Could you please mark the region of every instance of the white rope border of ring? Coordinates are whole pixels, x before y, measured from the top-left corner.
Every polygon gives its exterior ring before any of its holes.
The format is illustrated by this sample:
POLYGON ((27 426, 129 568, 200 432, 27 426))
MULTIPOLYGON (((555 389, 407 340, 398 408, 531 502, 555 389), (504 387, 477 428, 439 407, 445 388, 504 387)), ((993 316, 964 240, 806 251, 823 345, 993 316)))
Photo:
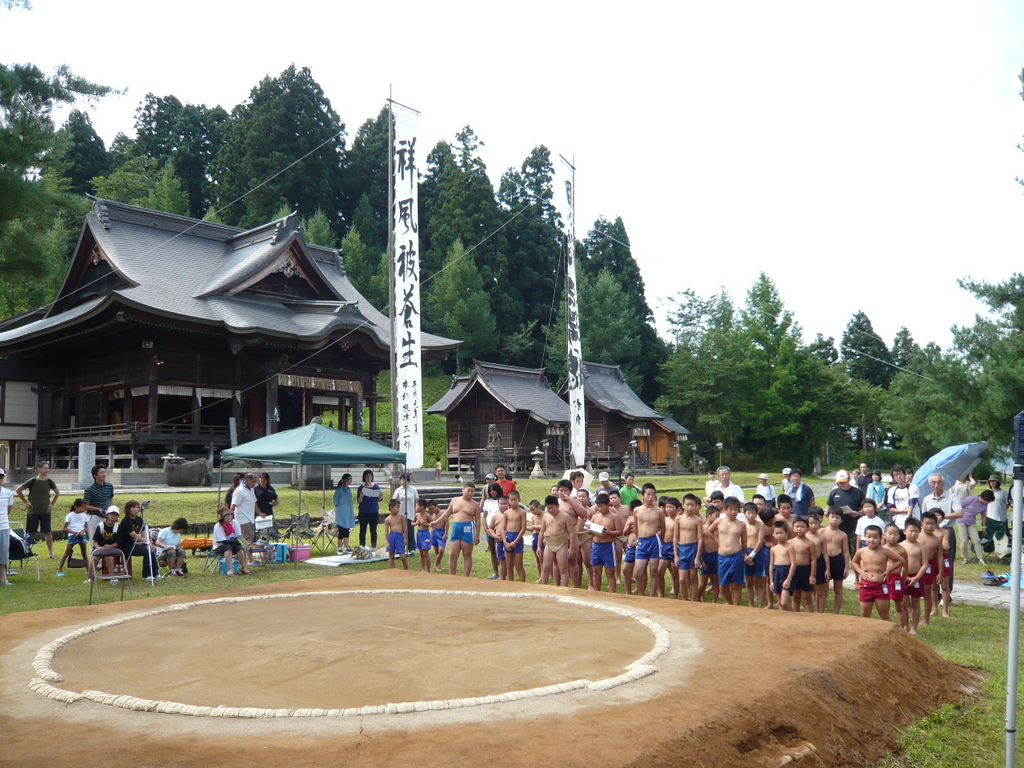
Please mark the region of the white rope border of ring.
POLYGON ((669 632, 652 620, 622 607, 592 602, 573 597, 541 594, 439 590, 355 590, 295 593, 217 598, 174 605, 110 620, 75 630, 40 648, 32 663, 36 676, 27 683, 31 690, 48 698, 68 704, 83 700, 130 710, 203 717, 243 718, 354 717, 456 709, 517 701, 583 690, 604 691, 644 678, 659 671, 652 662, 671 648, 669 632), (53 683, 63 682, 62 676, 52 668, 54 654, 64 646, 83 635, 136 620, 177 611, 186 611, 198 606, 285 598, 398 594, 461 596, 520 599, 550 599, 566 604, 606 611, 634 620, 649 629, 655 636, 654 649, 627 666, 624 674, 596 681, 581 679, 559 684, 486 696, 457 699, 394 703, 342 709, 278 709, 247 707, 201 706, 112 694, 90 690, 80 693, 56 687, 53 683))

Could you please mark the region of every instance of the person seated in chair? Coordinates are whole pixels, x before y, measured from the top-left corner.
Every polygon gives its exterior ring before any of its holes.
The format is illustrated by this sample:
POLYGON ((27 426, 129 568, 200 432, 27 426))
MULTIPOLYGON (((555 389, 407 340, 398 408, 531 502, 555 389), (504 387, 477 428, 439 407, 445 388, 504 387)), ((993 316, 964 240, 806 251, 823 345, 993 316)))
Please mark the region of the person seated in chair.
POLYGON ((188 520, 182 517, 175 520, 170 527, 162 529, 159 533, 155 545, 158 551, 158 562, 169 567, 168 577, 184 577, 185 551, 180 546, 182 536, 188 529, 188 520))
POLYGON ((121 551, 117 545, 120 511, 116 505, 112 505, 107 508, 104 521, 97 526, 93 536, 93 549, 92 554, 94 574, 103 573, 112 573, 115 562, 120 562, 121 551), (102 567, 102 571, 97 571, 98 567, 102 567), (116 561, 114 556, 118 556, 116 561))
POLYGON ((247 566, 245 551, 240 541, 241 527, 234 521, 234 514, 228 507, 222 507, 218 514, 218 522, 214 527, 213 533, 215 553, 224 557, 226 565, 226 572, 228 576, 234 576, 234 556, 237 556, 241 573, 246 574, 252 573, 247 566))
POLYGON ((133 573, 132 557, 143 557, 143 567, 142 578, 150 578, 155 559, 154 554, 151 549, 151 543, 144 534, 145 522, 141 514, 141 505, 138 501, 130 500, 125 505, 124 509, 125 517, 119 522, 118 533, 118 546, 124 553, 129 575, 133 573))

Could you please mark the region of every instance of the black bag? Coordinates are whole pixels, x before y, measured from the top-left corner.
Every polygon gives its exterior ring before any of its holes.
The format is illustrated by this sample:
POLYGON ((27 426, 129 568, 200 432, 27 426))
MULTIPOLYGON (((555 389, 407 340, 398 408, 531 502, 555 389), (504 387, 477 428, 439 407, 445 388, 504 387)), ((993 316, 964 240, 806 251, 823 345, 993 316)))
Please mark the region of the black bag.
POLYGON ((10 537, 8 559, 21 561, 32 556, 31 546, 23 539, 12 531, 10 537))

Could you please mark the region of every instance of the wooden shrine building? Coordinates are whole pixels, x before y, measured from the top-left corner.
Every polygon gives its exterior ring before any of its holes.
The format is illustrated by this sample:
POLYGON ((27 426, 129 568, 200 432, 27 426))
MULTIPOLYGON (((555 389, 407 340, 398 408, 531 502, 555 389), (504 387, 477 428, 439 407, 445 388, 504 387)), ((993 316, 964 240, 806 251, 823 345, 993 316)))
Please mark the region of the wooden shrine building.
POLYGON ((427 409, 427 413, 441 414, 446 417, 447 441, 446 468, 451 471, 471 472, 478 455, 487 447, 489 426, 495 424, 510 465, 528 472, 533 465, 529 457, 538 446, 544 454, 544 467, 562 469, 565 465, 569 411, 568 405, 551 389, 543 369, 532 369, 476 361, 470 375, 455 377, 449 390, 441 399, 427 409))
MULTIPOLYGON (((584 362, 584 389, 586 409, 587 453, 594 469, 606 469, 620 473, 625 466, 637 472, 653 468, 678 470, 680 466, 680 443, 688 439, 689 431, 667 416, 659 413, 643 402, 628 384, 619 366, 584 362)), ((567 387, 563 386, 560 395, 568 397, 567 387)))
MULTIPOLYGON (((231 424, 238 443, 306 423, 324 411, 337 411, 341 428, 387 443, 391 436, 378 431, 377 414, 376 376, 389 366, 389 321, 350 284, 340 253, 306 243, 293 215, 247 230, 97 199, 86 218, 66 277, 52 306, 0 323, 0 377, 6 364, 48 371, 31 386, 38 392, 38 412, 32 429, 9 430, 0 422, 0 443, 6 442, 11 464, 27 468, 34 460, 47 459, 56 467, 71 467, 79 440, 97 443, 97 458, 113 467, 156 466, 167 452, 197 459, 232 445, 231 424)), ((438 356, 458 345, 457 341, 423 333, 424 356, 438 356)))

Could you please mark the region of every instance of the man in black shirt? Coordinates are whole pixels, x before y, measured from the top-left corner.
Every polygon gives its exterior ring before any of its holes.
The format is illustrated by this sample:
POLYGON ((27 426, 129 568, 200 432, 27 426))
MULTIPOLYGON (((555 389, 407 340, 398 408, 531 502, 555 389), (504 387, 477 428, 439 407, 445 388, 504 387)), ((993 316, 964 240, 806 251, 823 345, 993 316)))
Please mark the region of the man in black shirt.
POLYGON ((851 553, 856 553, 856 528, 863 499, 863 494, 860 489, 851 484, 849 473, 845 470, 839 470, 836 476, 837 486, 831 490, 827 502, 828 506, 839 506, 843 512, 843 518, 839 529, 848 535, 851 553))

